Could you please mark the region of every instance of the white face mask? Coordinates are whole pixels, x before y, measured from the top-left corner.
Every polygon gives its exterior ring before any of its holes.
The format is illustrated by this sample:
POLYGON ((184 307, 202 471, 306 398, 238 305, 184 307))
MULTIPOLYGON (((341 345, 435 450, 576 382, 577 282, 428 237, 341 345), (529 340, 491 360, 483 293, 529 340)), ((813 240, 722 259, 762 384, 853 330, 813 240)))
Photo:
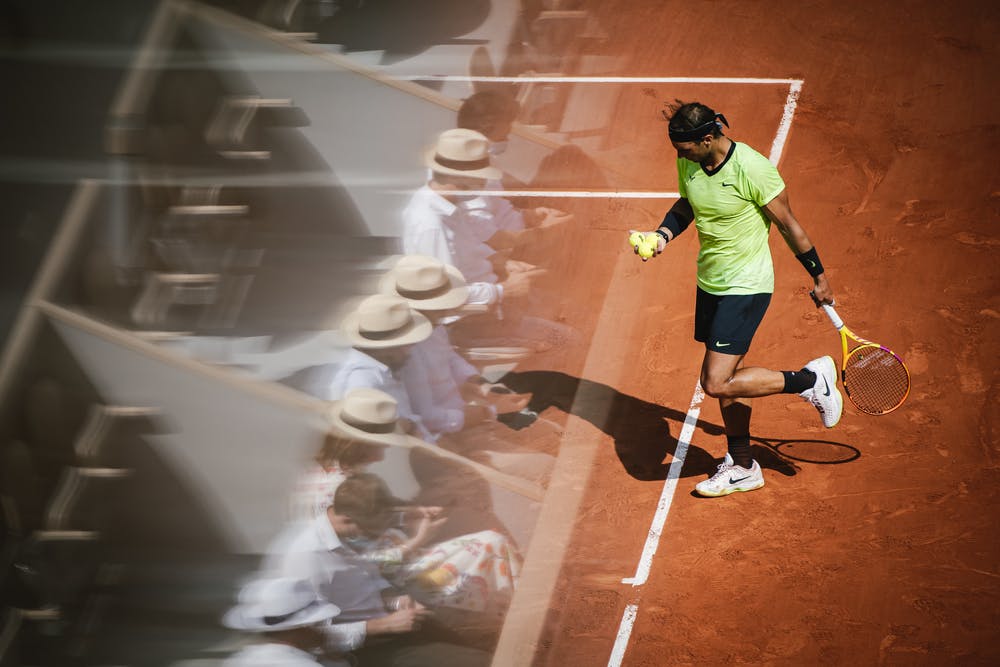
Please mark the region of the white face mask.
POLYGON ((499 155, 505 152, 509 146, 509 142, 505 140, 506 141, 492 142, 489 146, 488 151, 490 155, 495 156, 499 155))
POLYGON ((366 537, 360 535, 356 535, 351 537, 343 538, 343 542, 354 551, 360 553, 369 550, 373 545, 373 541, 366 537))

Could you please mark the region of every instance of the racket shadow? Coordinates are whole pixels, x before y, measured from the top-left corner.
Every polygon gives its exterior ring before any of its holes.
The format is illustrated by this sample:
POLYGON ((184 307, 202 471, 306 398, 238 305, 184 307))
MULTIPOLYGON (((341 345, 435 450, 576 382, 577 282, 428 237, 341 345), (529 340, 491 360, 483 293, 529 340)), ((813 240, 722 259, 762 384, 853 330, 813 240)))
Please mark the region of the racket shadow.
MULTIPOLYGON (((676 423, 678 432, 686 417, 686 412, 652 403, 623 393, 605 384, 576 377, 557 371, 515 371, 504 376, 503 383, 515 391, 533 395, 527 409, 540 413, 551 406, 585 420, 613 438, 616 453, 626 472, 635 479, 649 481, 666 479, 670 464, 677 447, 677 437, 671 431, 671 422, 676 423)), ((718 461, 707 452, 692 444, 688 449, 681 475, 685 477, 705 474, 714 470, 718 461)), ((711 435, 721 435, 725 432, 719 425, 699 420, 696 425, 711 435)))
POLYGON ((846 443, 822 439, 804 439, 798 438, 788 439, 753 437, 755 456, 768 457, 777 461, 779 465, 790 466, 798 470, 798 463, 821 465, 838 465, 852 462, 861 457, 861 450, 846 443))

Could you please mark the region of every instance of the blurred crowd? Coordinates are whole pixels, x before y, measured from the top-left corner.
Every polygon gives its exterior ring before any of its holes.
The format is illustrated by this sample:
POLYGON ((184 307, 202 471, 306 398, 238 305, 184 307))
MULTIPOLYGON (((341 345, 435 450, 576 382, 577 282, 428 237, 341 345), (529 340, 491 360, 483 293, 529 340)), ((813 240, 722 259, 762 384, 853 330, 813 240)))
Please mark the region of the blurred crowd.
MULTIPOLYGON (((540 501, 555 461, 560 426, 531 410, 531 397, 504 384, 505 374, 552 351, 563 352, 582 342, 580 332, 561 315, 574 294, 565 280, 566 248, 584 218, 567 199, 505 195, 510 190, 599 186, 600 172, 582 150, 569 144, 547 148, 529 184, 498 167, 516 124, 539 120, 553 109, 525 108, 518 86, 479 86, 458 108, 453 127, 429 138, 420 162, 426 178, 398 214, 399 237, 371 236, 343 190, 274 180, 318 169, 302 139, 281 131, 309 124, 290 100, 267 99, 186 62, 167 68, 149 91, 143 124, 112 122, 106 144, 137 182, 107 196, 80 235, 54 300, 69 304, 85 317, 144 341, 307 394, 322 406, 325 430, 286 496, 268 500, 287 509, 287 523, 240 583, 224 625, 242 634, 225 665, 488 665, 519 578, 525 546, 494 506, 495 487, 540 501), (322 304, 323 315, 308 318, 310 304, 322 304)), ((45 329, 12 393, 23 409, 5 425, 3 450, 4 566, 12 565, 0 588, 15 597, 20 620, 38 621, 42 629, 21 646, 24 655, 65 657, 67 649, 46 645, 46 637, 80 637, 75 656, 86 662, 84 643, 101 613, 92 600, 107 598, 119 576, 98 547, 114 533, 100 504, 130 518, 130 543, 167 553, 171 525, 156 525, 143 507, 128 508, 128 493, 107 490, 167 472, 164 462, 136 458, 139 441, 162 425, 157 408, 102 405, 97 391, 50 328, 45 329), (48 579, 63 563, 72 563, 73 581, 48 579)), ((171 499, 176 524, 212 522, 179 482, 171 499)), ((363 9, 366 3, 264 3, 305 7, 321 18, 363 9)), ((571 15, 580 3, 549 3, 528 7, 535 17, 554 9, 571 15)), ((16 626, 0 646, 0 665, 19 656, 11 647, 16 626)), ((186 57, 194 42, 180 30, 176 49, 186 57)))
POLYGON ((379 280, 379 292, 363 299, 343 319, 338 330, 349 346, 296 375, 295 386, 329 402, 330 429, 309 468, 304 471, 290 501, 294 521, 279 538, 256 578, 241 593, 241 607, 232 627, 266 634, 270 638, 233 658, 234 664, 265 664, 278 642, 284 651, 321 649, 327 657, 350 655, 361 664, 487 665, 521 566, 521 547, 485 503, 483 486, 468 479, 493 470, 543 484, 554 460, 550 453, 523 447, 532 438, 512 440, 507 433, 531 427, 539 416, 527 408, 530 397, 513 392, 500 378, 489 379, 459 350, 524 358, 554 343, 571 344, 574 330, 544 316, 556 300, 543 281, 546 266, 529 261, 544 257, 572 227, 574 216, 548 207, 519 208, 503 197, 503 172, 491 164, 492 154, 502 149, 517 113, 516 101, 500 92, 484 91, 467 98, 457 116, 460 127, 442 132, 425 157, 427 183, 413 194, 403 213, 402 253, 379 280), (417 493, 406 500, 394 496, 385 480, 367 469, 382 460, 387 447, 413 450, 401 464, 416 482, 417 493), (444 449, 488 467, 443 470, 430 448, 444 449), (281 618, 272 629, 259 616, 281 618))

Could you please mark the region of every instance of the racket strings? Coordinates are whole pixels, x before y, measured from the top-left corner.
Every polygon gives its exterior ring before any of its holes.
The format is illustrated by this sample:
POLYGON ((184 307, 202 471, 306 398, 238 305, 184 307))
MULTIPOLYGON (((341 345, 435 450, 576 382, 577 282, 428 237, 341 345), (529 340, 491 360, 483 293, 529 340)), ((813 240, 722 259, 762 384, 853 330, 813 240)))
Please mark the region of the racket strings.
POLYGON ((844 386, 851 401, 862 411, 871 414, 882 414, 899 406, 908 394, 910 383, 909 375, 901 359, 890 351, 878 346, 863 346, 852 351, 844 367, 844 386))

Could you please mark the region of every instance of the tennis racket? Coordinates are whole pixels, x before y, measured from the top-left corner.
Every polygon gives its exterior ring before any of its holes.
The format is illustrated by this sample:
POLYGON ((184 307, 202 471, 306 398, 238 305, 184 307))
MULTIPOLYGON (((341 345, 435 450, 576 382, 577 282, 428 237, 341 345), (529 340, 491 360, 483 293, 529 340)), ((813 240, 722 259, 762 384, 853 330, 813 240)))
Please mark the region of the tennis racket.
POLYGON ((842 368, 841 379, 848 398, 862 412, 873 415, 883 415, 896 409, 905 401, 910 389, 909 373, 902 359, 890 349, 857 336, 846 326, 832 305, 820 304, 841 336, 842 348, 842 368), (855 346, 849 350, 849 339, 855 346))

